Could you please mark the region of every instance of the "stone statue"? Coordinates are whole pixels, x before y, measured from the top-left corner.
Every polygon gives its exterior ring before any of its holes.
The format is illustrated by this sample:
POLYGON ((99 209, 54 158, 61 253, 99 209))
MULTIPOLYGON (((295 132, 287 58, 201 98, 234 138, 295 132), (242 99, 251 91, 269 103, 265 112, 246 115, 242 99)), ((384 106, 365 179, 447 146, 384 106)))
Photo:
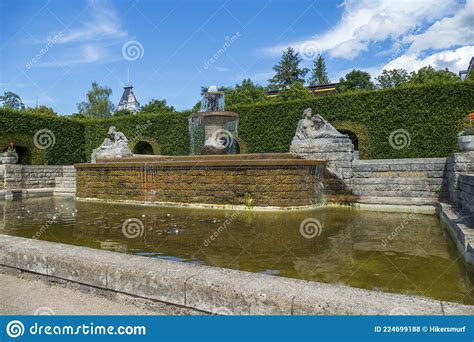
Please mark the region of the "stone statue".
POLYGON ((330 124, 322 117, 319 115, 312 116, 312 108, 308 108, 304 110, 302 119, 299 121, 295 135, 293 139, 294 141, 297 140, 305 141, 309 139, 338 138, 347 138, 347 136, 340 133, 330 124))
POLYGON ((101 146, 93 150, 91 158, 91 162, 95 163, 97 159, 108 159, 128 157, 132 157, 132 153, 129 149, 128 140, 123 133, 118 131, 114 126, 111 126, 108 131, 108 134, 101 146))
POLYGON ((302 119, 299 122, 289 150, 290 153, 301 158, 312 160, 326 160, 326 170, 330 176, 339 179, 347 179, 351 178, 352 172, 352 163, 354 147, 351 140, 348 135, 344 135, 339 132, 321 116, 317 114, 313 116, 311 107, 304 110, 302 119))

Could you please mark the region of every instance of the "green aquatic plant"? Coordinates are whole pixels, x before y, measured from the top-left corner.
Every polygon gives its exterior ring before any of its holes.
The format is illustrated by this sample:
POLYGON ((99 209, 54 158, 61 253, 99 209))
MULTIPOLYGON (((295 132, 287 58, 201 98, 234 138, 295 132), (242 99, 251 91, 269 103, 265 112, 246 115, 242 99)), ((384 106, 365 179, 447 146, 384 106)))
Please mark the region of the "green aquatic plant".
POLYGON ((251 209, 253 208, 253 204, 254 200, 252 194, 247 192, 245 195, 244 200, 244 204, 246 208, 247 209, 251 209))

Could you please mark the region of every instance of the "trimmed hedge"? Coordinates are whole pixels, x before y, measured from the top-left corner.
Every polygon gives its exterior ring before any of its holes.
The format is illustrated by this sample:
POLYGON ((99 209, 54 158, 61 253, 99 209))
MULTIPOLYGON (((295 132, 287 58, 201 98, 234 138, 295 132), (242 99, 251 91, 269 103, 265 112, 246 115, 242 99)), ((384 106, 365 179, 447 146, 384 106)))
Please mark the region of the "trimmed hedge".
POLYGON ((358 93, 341 94, 300 101, 249 106, 237 106, 229 109, 240 114, 239 137, 246 143, 248 153, 279 152, 287 152, 297 125, 305 108, 312 107, 314 113, 318 113, 337 128, 353 132, 357 135, 359 142, 360 157, 364 159, 408 158, 423 157, 443 157, 457 150, 457 134, 466 122, 466 115, 474 110, 474 82, 465 82, 425 86, 415 86, 358 93), (394 149, 389 142, 391 132, 402 129, 409 133, 410 144, 402 149, 394 149))
POLYGON ((93 148, 94 149, 101 145, 107 135, 108 127, 115 126, 119 131, 123 132, 129 141, 130 148, 133 151, 136 144, 141 141, 148 142, 154 150, 154 154, 173 155, 188 155, 190 143, 188 129, 188 120, 189 112, 181 113, 169 113, 147 114, 98 120, 97 119, 81 120, 85 128, 85 153, 89 162, 93 148))
POLYGON ((84 127, 81 123, 69 118, 24 113, 13 110, 0 108, 0 152, 4 150, 11 141, 15 141, 18 152, 24 153, 24 163, 30 164, 45 165, 58 165, 71 164, 85 161, 84 146, 85 142, 84 135, 84 127), (36 144, 35 142, 35 134, 37 133, 36 144))
MULTIPOLYGON (((457 150, 457 134, 466 123, 466 115, 474 110, 474 82, 467 81, 458 83, 407 87, 367 92, 332 95, 308 100, 231 107, 227 108, 240 114, 239 141, 242 153, 287 152, 297 125, 305 108, 312 107, 314 113, 320 114, 337 128, 346 132, 353 132, 358 138, 360 157, 366 159, 433 157, 446 156, 457 150), (393 148, 389 141, 390 134, 398 129, 408 131, 410 144, 400 149, 393 148)), ((21 113, 12 110, 0 109, 0 148, 6 148, 9 142, 13 140, 31 153, 30 160, 32 164, 71 164, 90 160, 91 151, 103 142, 110 126, 114 125, 128 137, 132 151, 138 142, 148 142, 153 149, 154 154, 173 155, 189 155, 188 112, 178 113, 161 113, 103 119, 74 119, 21 113), (55 134, 55 144, 47 149, 39 149, 33 142, 34 133, 46 128, 55 134)))

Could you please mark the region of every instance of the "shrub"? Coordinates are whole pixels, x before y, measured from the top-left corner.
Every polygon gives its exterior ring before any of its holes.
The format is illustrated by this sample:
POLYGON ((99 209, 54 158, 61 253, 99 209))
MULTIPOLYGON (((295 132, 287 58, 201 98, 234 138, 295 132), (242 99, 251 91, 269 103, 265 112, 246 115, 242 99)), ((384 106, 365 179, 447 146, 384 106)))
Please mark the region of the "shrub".
POLYGON ((78 121, 68 118, 39 114, 34 114, 26 112, 20 112, 11 109, 3 108, 0 111, 0 149, 5 148, 13 141, 18 152, 24 153, 23 162, 40 165, 45 164, 54 165, 71 164, 85 161, 84 147, 85 143, 84 136, 84 126, 78 121), (35 134, 37 135, 35 144, 35 134))
POLYGON ((382 90, 342 94, 331 96, 314 98, 310 100, 285 102, 248 106, 236 106, 228 109, 240 114, 239 136, 246 144, 248 153, 279 152, 287 152, 298 122, 305 108, 312 107, 313 111, 321 115, 337 128, 352 131, 358 136, 361 158, 375 158, 379 159, 390 158, 441 157, 457 150, 457 134, 462 129, 466 114, 474 110, 474 82, 466 82, 419 86, 411 86, 382 90), (390 134, 397 130, 405 130, 409 133, 410 145, 398 150, 391 147, 389 140, 390 134))
POLYGON ((166 155, 185 155, 189 154, 189 143, 188 122, 187 118, 190 113, 186 112, 183 113, 154 113, 104 119, 91 119, 81 120, 85 127, 85 152, 88 161, 93 149, 97 148, 104 141, 109 127, 114 126, 128 138, 130 146, 133 152, 134 146, 141 141, 146 141, 152 146, 155 154, 160 153, 166 155))
MULTIPOLYGON (((311 107, 337 128, 357 136, 361 158, 366 159, 433 157, 443 157, 457 150, 457 134, 465 127, 466 115, 474 110, 474 82, 465 82, 409 86, 373 91, 350 93, 292 101, 228 107, 240 115, 239 132, 239 141, 242 151, 252 153, 287 152, 298 123, 305 108, 311 107), (391 134, 399 130, 407 131, 409 143, 402 149, 394 149, 389 141, 391 134)), ((103 119, 75 119, 23 113, 9 109, 0 109, 0 148, 6 148, 11 141, 16 141, 16 146, 25 146, 31 153, 31 162, 35 164, 71 164, 89 160, 93 149, 99 147, 106 136, 108 128, 113 125, 128 137, 132 151, 138 142, 146 142, 151 145, 155 154, 172 155, 189 155, 190 145, 187 118, 190 112, 174 113, 164 112, 103 119), (41 149, 34 145, 34 134, 43 128, 54 132, 55 143, 51 148, 41 149)))

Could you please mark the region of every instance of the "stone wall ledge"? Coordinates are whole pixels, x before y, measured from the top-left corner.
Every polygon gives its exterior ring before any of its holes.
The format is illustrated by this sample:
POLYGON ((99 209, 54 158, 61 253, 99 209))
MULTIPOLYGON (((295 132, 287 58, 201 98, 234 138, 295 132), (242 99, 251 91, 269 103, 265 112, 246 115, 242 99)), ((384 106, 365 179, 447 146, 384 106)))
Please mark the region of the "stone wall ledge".
POLYGON ((441 202, 437 204, 436 211, 443 225, 447 230, 454 241, 465 262, 469 265, 474 266, 474 227, 471 213, 466 210, 459 210, 459 208, 455 208, 449 204, 441 202))
POLYGON ((424 163, 412 163, 404 164, 400 163, 386 164, 372 164, 369 163, 365 164, 353 165, 354 172, 379 172, 402 171, 444 171, 445 167, 445 164, 438 163, 434 164, 424 163))
POLYGON ((382 184, 390 184, 402 186, 405 185, 441 185, 445 181, 441 178, 434 178, 412 177, 369 177, 365 178, 356 178, 352 179, 351 184, 356 185, 382 184))
POLYGON ((381 159, 359 160, 354 160, 354 166, 360 165, 373 164, 383 164, 381 165, 388 164, 441 164, 445 165, 447 158, 407 158, 405 159, 381 159))
MULTIPOLYGON (((382 205, 405 205, 413 206, 414 210, 417 206, 424 205, 429 205, 433 206, 438 202, 438 197, 433 196, 419 197, 411 197, 389 196, 385 196, 383 194, 378 196, 372 195, 362 195, 358 197, 353 202, 357 204, 382 205)), ((434 211, 434 206, 432 210, 434 211)))
POLYGON ((474 306, 443 302, 423 297, 394 294, 353 288, 347 286, 327 284, 192 264, 188 264, 117 253, 24 238, 0 235, 0 264, 6 266, 101 288, 188 307, 213 313, 228 314, 303 315, 370 315, 389 314, 398 308, 402 308, 415 315, 474 315, 474 306))

